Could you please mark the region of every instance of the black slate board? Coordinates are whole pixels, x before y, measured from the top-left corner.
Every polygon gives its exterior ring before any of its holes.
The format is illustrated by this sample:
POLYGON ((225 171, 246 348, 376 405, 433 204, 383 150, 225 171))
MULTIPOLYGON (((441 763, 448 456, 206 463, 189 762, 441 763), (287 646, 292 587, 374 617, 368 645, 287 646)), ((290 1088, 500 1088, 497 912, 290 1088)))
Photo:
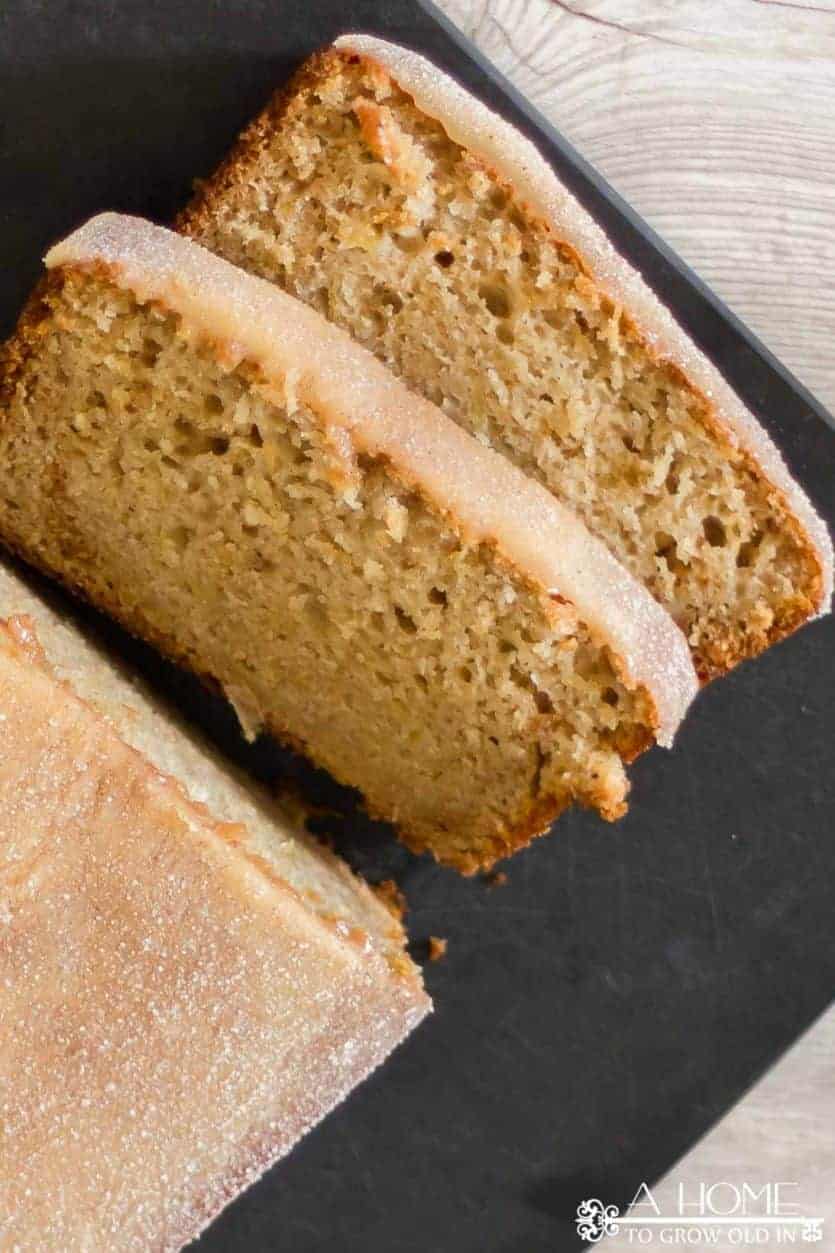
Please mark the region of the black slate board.
MULTIPOLYGON (((655 750, 635 764, 632 810, 616 827, 578 813, 507 866, 508 884, 493 890, 411 857, 360 816, 351 795, 273 745, 244 746, 227 709, 142 647, 83 610, 82 615, 257 775, 270 781, 292 775, 311 796, 332 801, 344 815, 336 825, 340 847, 373 879, 396 876, 408 894, 417 953, 429 933, 449 937, 448 958, 426 970, 438 1011, 393 1060, 215 1225, 199 1244, 204 1253, 300 1253, 336 1249, 350 1253, 553 1253, 578 1247, 573 1220, 577 1203, 592 1195, 623 1204, 640 1184, 665 1172, 830 1002, 835 988, 835 929, 830 886, 835 879, 835 681, 832 620, 819 622, 701 695, 671 754, 655 750)), ((428 53, 530 134, 773 432, 825 515, 835 516, 835 439, 824 411, 546 123, 433 11, 409 1, 125 0, 4 0, 0 10, 0 334, 9 330, 47 244, 95 211, 109 207, 167 220, 188 196, 191 177, 209 172, 243 123, 305 54, 347 28, 377 32, 428 53)))

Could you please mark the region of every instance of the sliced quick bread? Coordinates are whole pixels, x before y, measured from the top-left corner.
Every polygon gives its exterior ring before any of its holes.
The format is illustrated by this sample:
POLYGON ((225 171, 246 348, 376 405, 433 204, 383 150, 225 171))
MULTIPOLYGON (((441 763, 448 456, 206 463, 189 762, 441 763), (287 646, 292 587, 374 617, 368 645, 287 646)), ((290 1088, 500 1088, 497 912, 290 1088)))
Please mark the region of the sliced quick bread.
POLYGON ((0 405, 0 536, 13 548, 224 689, 252 733, 262 727, 302 748, 339 779, 360 789, 371 812, 395 822, 408 843, 470 873, 526 843, 572 801, 593 806, 608 819, 623 813, 628 788, 623 764, 657 738, 668 743, 697 686, 686 642, 668 615, 556 498, 399 382, 370 355, 311 309, 179 236, 135 219, 104 214, 49 253, 49 277, 30 303, 5 354, 0 405))
POLYGON ((370 37, 348 36, 307 63, 250 127, 180 220, 182 230, 235 263, 275 282, 350 331, 405 381, 564 500, 670 612, 687 636, 702 679, 722 673, 829 607, 833 559, 828 534, 765 432, 563 186, 530 142, 418 55, 370 37))

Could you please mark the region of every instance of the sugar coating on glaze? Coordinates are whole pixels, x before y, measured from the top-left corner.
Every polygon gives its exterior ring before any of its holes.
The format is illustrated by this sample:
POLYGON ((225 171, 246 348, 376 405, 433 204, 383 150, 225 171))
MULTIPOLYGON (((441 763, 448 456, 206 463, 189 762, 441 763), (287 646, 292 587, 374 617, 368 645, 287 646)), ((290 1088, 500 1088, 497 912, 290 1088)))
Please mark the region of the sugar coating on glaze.
POLYGON ((380 962, 327 926, 184 799, 181 788, 123 742, 107 721, 50 672, 32 621, 24 617, 0 623, 0 1018, 0 1158, 15 1165, 0 1177, 0 1246, 13 1250, 178 1250, 385 1058, 426 1013, 429 1004, 416 982, 380 977, 380 962))
POLYGON ((698 686, 686 640, 667 613, 565 506, 493 450, 486 448, 427 401, 411 393, 368 352, 310 308, 263 280, 254 278, 183 237, 138 219, 107 213, 95 218, 48 253, 47 267, 106 265, 114 282, 131 291, 142 301, 158 301, 180 315, 187 330, 211 338, 232 366, 245 358, 257 363, 266 377, 292 378, 297 399, 316 413, 345 457, 347 473, 358 453, 386 456, 405 481, 418 488, 441 512, 451 514, 470 541, 491 543, 524 574, 548 592, 573 603, 597 640, 612 647, 627 682, 648 689, 658 712, 658 740, 668 745, 698 686))
POLYGON ((509 123, 481 103, 435 65, 412 51, 368 35, 346 34, 333 43, 337 50, 367 58, 381 65, 424 113, 439 123, 451 140, 491 165, 576 254, 602 291, 616 304, 626 308, 652 353, 678 367, 692 385, 708 399, 730 443, 753 456, 770 482, 783 493, 818 551, 823 576, 823 596, 818 615, 828 612, 833 588, 833 547, 826 525, 792 476, 775 444, 712 363, 704 356, 638 274, 615 249, 605 233, 565 187, 534 145, 509 123))

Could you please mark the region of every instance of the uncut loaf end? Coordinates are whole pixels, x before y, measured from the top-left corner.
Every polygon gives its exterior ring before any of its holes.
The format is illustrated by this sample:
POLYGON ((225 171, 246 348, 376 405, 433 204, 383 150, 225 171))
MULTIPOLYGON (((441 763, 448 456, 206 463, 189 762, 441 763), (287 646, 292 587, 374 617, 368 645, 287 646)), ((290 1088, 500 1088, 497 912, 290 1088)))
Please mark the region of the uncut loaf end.
POLYGON ((531 143, 419 55, 374 38, 350 34, 307 62, 250 127, 180 219, 180 229, 233 262, 275 282, 344 327, 404 380, 566 502, 667 609, 686 633, 702 680, 719 675, 828 608, 832 583, 832 551, 828 533, 761 426, 571 196, 531 143))
POLYGON ((11 568, 0 562, 0 1082, 4 1102, 0 1128, 0 1230, 3 1248, 27 1250, 176 1250, 191 1240, 227 1205, 379 1065, 430 1009, 418 972, 404 952, 402 934, 380 903, 334 859, 314 847, 201 751, 143 688, 128 681, 97 646, 54 612, 11 568))
POLYGON ((361 789, 371 812, 395 822, 407 843, 469 873, 524 845, 572 801, 592 806, 609 819, 623 813, 628 788, 624 764, 658 737, 668 743, 697 686, 686 642, 667 614, 553 496, 395 380, 375 359, 309 308, 179 236, 135 219, 104 214, 51 251, 48 274, 6 349, 0 420, 0 533, 6 543, 205 676, 219 681, 252 731, 262 727, 298 745, 341 780, 361 789))

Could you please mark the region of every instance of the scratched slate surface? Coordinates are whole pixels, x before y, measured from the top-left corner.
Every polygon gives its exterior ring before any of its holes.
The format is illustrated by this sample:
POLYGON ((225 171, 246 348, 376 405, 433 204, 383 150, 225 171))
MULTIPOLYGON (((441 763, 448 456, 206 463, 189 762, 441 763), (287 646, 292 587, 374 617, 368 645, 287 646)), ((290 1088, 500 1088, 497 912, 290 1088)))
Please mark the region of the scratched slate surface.
MULTIPOLYGON (((507 866, 508 883, 492 890, 412 857, 361 816, 351 795, 273 745, 244 746, 227 708, 138 645, 84 610, 81 615, 256 775, 276 784, 292 778, 311 798, 334 804, 341 815, 329 828, 352 863, 375 880, 394 875, 407 892, 416 954, 431 933, 449 938, 448 958, 426 970, 438 1012, 386 1067, 211 1228, 199 1245, 203 1253, 305 1253, 334 1248, 351 1253, 551 1253, 578 1248, 572 1219, 578 1202, 591 1194, 619 1204, 674 1163, 830 1001, 835 987, 835 925, 830 886, 835 879, 835 683, 832 620, 819 622, 701 695, 671 754, 656 750, 635 764, 632 812, 616 827, 578 813, 507 866)), ((199 2, 195 0, 5 0, 0 9, 0 333, 8 330, 48 242, 94 211, 110 207, 167 220, 188 195, 190 178, 210 170, 238 129, 305 54, 343 29, 370 29, 427 51, 530 133, 768 424, 825 514, 835 515, 835 437, 824 413, 568 147, 444 23, 410 0, 199 2)))

